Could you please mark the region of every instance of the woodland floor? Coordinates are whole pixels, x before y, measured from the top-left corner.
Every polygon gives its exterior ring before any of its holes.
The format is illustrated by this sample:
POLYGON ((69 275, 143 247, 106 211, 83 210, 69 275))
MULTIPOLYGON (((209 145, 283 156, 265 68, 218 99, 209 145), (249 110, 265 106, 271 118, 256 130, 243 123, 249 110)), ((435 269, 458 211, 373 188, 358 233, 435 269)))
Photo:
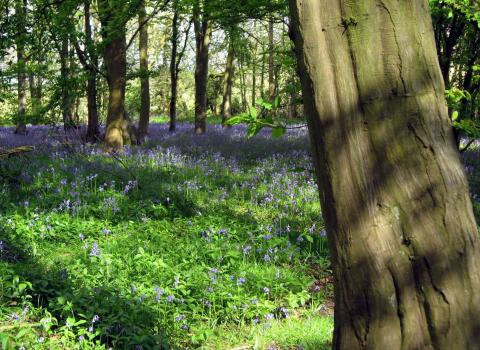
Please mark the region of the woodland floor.
POLYGON ((0 160, 0 317, 0 347, 35 349, 158 349, 162 348, 245 349, 326 349, 330 346, 332 327, 332 290, 326 238, 313 176, 306 129, 297 129, 278 139, 273 139, 265 132, 248 141, 243 127, 227 129, 211 125, 206 136, 194 136, 190 124, 181 124, 175 134, 168 133, 166 125, 152 124, 150 139, 143 146, 128 148, 123 155, 113 156, 94 146, 77 144, 73 135, 67 139, 59 129, 33 127, 28 136, 13 136, 11 128, 0 128, 0 150, 25 145, 36 146, 33 151, 0 160))

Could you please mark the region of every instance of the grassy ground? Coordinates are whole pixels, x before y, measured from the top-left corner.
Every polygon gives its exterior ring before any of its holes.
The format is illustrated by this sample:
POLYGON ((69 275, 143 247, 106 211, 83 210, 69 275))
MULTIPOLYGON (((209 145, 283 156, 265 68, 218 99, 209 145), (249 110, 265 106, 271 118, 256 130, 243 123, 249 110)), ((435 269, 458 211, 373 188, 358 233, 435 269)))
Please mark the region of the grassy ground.
MULTIPOLYGON (((170 349, 325 349, 329 346, 332 330, 330 273, 326 243, 305 131, 297 130, 276 141, 264 133, 249 141, 245 140, 241 127, 225 130, 211 125, 207 136, 193 137, 190 124, 181 126, 176 134, 168 134, 164 126, 154 126, 149 140, 143 147, 128 149, 124 155, 112 156, 90 146, 64 146, 53 141, 29 154, 0 161, 0 277, 0 348, 55 349, 170 349)), ((41 138, 43 129, 36 134, 43 144, 53 136, 41 138)))

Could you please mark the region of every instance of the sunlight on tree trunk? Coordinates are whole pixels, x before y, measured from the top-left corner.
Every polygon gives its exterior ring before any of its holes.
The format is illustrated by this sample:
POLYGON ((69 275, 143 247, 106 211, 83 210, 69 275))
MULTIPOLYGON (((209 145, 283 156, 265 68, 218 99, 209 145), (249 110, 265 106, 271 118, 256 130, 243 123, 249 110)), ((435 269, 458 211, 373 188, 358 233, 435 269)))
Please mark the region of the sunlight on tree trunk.
POLYGON ((130 143, 128 128, 128 123, 125 117, 125 98, 127 61, 126 60, 126 30, 125 25, 121 20, 113 18, 109 15, 111 4, 106 0, 100 0, 99 5, 101 16, 103 39, 106 42, 104 52, 104 62, 106 69, 109 92, 105 141, 106 146, 115 150, 121 150, 125 144, 130 143))
POLYGON ((324 215, 330 242, 335 281, 335 323, 333 348, 341 350, 369 349, 410 350, 425 349, 454 350, 479 349, 480 339, 480 255, 477 229, 468 192, 466 176, 455 145, 444 97, 444 86, 436 52, 428 1, 402 1, 290 0, 295 32, 296 48, 324 215))

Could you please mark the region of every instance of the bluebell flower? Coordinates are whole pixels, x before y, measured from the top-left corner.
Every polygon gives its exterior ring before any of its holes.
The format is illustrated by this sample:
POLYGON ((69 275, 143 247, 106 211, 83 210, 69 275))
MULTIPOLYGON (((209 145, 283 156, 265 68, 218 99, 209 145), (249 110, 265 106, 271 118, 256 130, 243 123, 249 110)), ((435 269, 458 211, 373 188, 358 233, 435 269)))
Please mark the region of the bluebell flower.
POLYGON ((93 242, 92 247, 90 252, 90 256, 94 257, 98 257, 100 254, 100 250, 98 244, 95 242, 93 242))
POLYGON ((175 321, 178 322, 179 322, 185 319, 186 318, 185 315, 179 315, 175 317, 175 321))

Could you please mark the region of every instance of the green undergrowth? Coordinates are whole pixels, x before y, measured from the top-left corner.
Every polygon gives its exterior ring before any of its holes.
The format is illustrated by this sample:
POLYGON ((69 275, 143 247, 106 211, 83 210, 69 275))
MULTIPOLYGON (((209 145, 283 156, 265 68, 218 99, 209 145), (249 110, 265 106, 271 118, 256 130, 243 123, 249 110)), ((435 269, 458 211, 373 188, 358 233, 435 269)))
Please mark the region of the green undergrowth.
POLYGON ((295 155, 276 153, 273 146, 270 156, 258 160, 246 150, 240 159, 218 154, 214 150, 201 152, 194 148, 177 148, 171 140, 160 146, 152 143, 113 157, 91 147, 40 149, 29 155, 2 161, 0 171, 3 181, 0 193, 0 349, 186 349, 227 349, 239 347, 257 349, 327 349, 331 337, 332 319, 322 311, 332 294, 332 287, 318 282, 330 275, 328 255, 319 205, 308 159, 301 148, 295 155))

